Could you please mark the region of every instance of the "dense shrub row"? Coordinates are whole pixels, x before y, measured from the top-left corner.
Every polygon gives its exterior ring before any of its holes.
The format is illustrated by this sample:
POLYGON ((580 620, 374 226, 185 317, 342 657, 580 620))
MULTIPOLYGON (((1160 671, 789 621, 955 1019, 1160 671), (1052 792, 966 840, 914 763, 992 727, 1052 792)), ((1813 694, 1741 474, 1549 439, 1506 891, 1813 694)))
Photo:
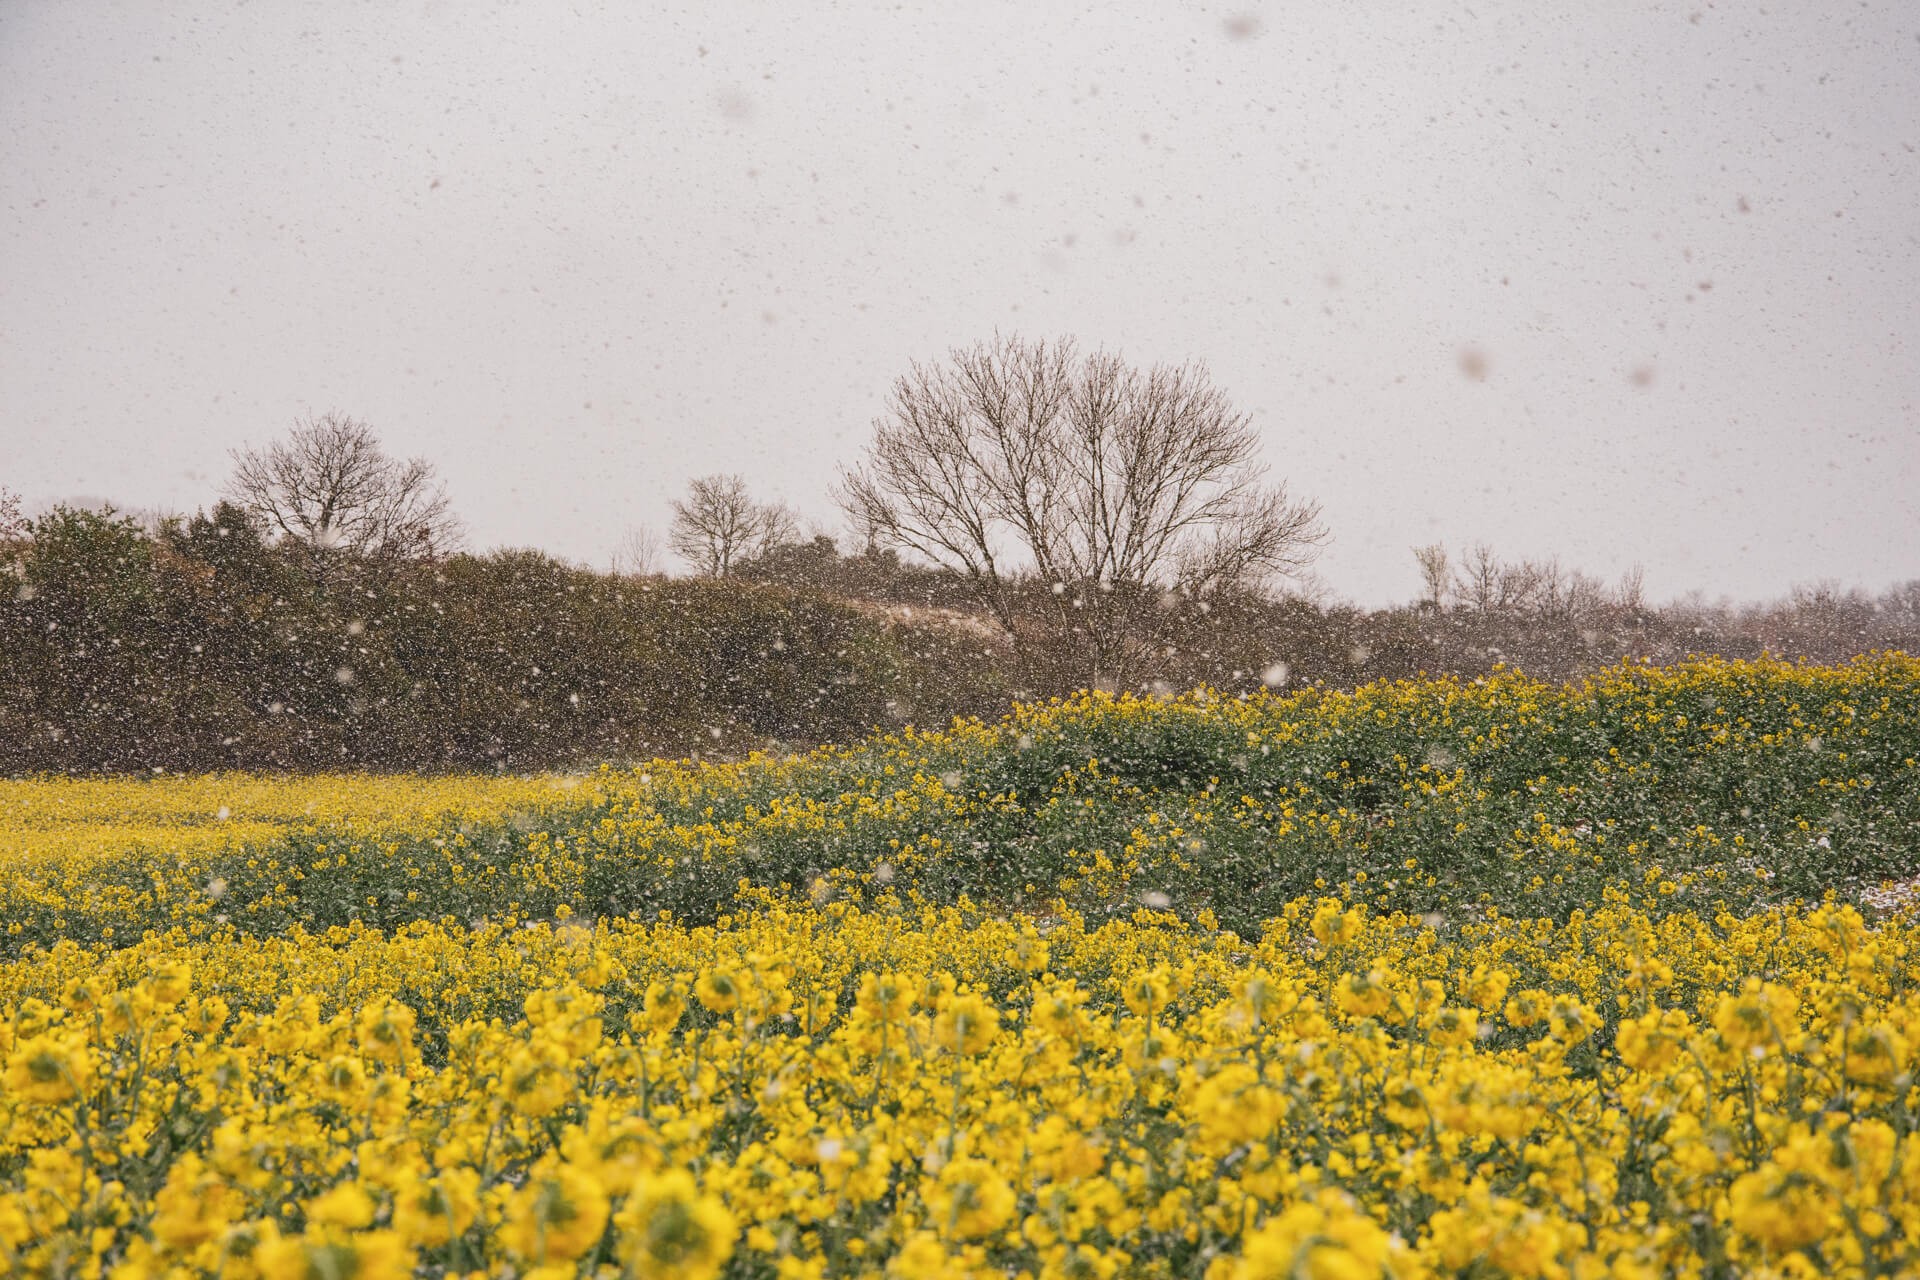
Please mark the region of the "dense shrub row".
POLYGON ((906 690, 938 716, 979 705, 963 692, 941 704, 952 682, 925 676, 927 663, 973 671, 944 652, 952 637, 914 635, 814 593, 745 583, 622 578, 570 567, 536 552, 505 552, 426 563, 267 546, 237 511, 226 507, 150 535, 130 519, 62 508, 39 520, 6 556, 13 581, 0 597, 0 773, 291 768, 522 769, 690 752, 735 752, 771 741, 848 739, 893 722, 906 690))

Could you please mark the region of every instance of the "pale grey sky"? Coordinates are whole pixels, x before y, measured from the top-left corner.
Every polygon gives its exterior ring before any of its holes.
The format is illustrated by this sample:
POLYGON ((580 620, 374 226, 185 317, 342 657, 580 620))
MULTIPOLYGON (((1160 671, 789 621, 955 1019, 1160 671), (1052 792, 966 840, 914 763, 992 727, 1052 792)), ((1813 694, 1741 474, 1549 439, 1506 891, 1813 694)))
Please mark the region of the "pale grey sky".
POLYGON ((1480 541, 1611 575, 1644 561, 1650 592, 1768 597, 1811 578, 1877 587, 1920 575, 1920 10, 1912 3, 1449 4, 869 3, 107 3, 15 0, 0 5, 0 481, 36 504, 77 494, 180 510, 211 504, 235 445, 271 439, 300 415, 334 408, 369 421, 393 451, 435 459, 477 548, 526 544, 603 566, 624 525, 655 524, 692 475, 727 470, 827 523, 835 465, 855 459, 896 373, 996 330, 1075 336, 1146 362, 1198 357, 1259 426, 1273 471, 1323 503, 1333 539, 1318 568, 1333 590, 1369 605, 1415 597, 1414 543, 1480 541))

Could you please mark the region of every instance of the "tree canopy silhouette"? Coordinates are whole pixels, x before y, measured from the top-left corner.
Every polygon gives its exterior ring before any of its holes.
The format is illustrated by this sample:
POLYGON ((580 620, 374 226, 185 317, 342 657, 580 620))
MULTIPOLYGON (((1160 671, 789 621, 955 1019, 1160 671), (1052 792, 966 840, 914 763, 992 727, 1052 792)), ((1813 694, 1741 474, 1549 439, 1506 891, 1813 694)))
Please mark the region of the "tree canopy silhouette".
POLYGON ((298 422, 288 436, 261 449, 234 450, 235 469, 225 495, 269 534, 320 550, 339 548, 372 558, 421 558, 444 554, 458 547, 460 527, 431 463, 420 458, 402 460, 387 455, 367 424, 333 412, 298 422))
POLYGON ((1048 683, 1125 687, 1137 677, 1175 600, 1252 587, 1305 568, 1324 539, 1317 503, 1292 499, 1283 485, 1265 485, 1257 435, 1199 363, 1138 369, 1108 351, 1082 354, 1071 340, 996 339, 953 351, 945 364, 916 365, 896 381, 862 465, 842 472, 839 501, 870 545, 899 547, 962 574, 1018 650, 1048 683))

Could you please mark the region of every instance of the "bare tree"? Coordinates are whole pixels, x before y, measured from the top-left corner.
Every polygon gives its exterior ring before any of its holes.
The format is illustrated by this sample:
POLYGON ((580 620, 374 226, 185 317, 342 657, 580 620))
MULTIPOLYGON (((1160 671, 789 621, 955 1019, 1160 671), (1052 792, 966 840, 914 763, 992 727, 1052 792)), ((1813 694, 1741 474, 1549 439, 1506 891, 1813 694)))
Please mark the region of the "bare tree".
POLYGON ((1525 612, 1535 609, 1546 587, 1549 571, 1557 571, 1557 566, 1523 558, 1517 561, 1509 561, 1502 564, 1497 582, 1496 607, 1504 611, 1525 612))
POLYGON ((1446 605, 1451 575, 1449 554, 1443 544, 1437 543, 1414 548, 1413 552, 1420 571, 1424 589, 1422 603, 1436 611, 1443 609, 1446 605))
POLYGON ((650 525, 637 524, 628 527, 617 541, 611 559, 611 569, 615 574, 634 577, 649 576, 659 573, 662 556, 662 544, 659 534, 650 525))
POLYGON ((1637 562, 1623 573, 1615 593, 1615 601, 1622 608, 1635 615, 1645 610, 1644 566, 1637 562))
POLYGON ((777 547, 804 541, 808 534, 803 530, 800 516, 794 509, 781 502, 772 502, 761 505, 761 530, 758 544, 749 549, 752 556, 763 556, 777 547))
POLYGON ((1156 642, 1170 601, 1252 586, 1306 567, 1323 538, 1317 504, 1289 499, 1284 486, 1262 486, 1257 436, 1197 363, 1138 370, 1105 351, 1082 356, 1071 342, 997 338, 952 353, 946 365, 917 365, 896 381, 863 465, 843 472, 838 497, 853 526, 879 544, 910 550, 963 576, 1024 658, 1053 664, 1061 682, 1128 687, 1156 642))
POLYGON ((1600 617, 1610 612, 1615 605, 1615 595, 1602 578, 1577 569, 1569 572, 1565 580, 1565 602, 1567 615, 1575 619, 1590 619, 1600 617))
POLYGON ((792 511, 780 503, 760 503, 752 498, 743 479, 737 474, 703 476, 690 481, 687 499, 673 501, 674 516, 668 536, 671 548, 706 576, 728 576, 739 562, 764 555, 769 549, 798 538, 799 522, 792 511))
POLYGON ((1453 586, 1454 597, 1476 613, 1487 613, 1499 606, 1502 564, 1489 545, 1483 542, 1470 547, 1462 558, 1453 586))
POLYGON ((1540 561, 1525 559, 1518 561, 1503 561, 1486 543, 1477 543, 1463 554, 1451 586, 1455 600, 1475 613, 1508 613, 1538 611, 1550 614, 1558 612, 1564 589, 1557 560, 1540 561))
POLYGON ((30 525, 23 513, 20 495, 0 485, 0 544, 21 539, 27 535, 30 525))
POLYGON ((234 450, 235 471, 224 493, 267 532, 317 550, 339 548, 378 558, 431 557, 454 549, 460 528, 431 464, 422 459, 400 460, 386 455, 367 424, 332 412, 297 423, 287 438, 261 449, 234 450))
POLYGON ((121 509, 120 514, 135 522, 148 537, 157 541, 166 540, 184 528, 188 517, 184 512, 171 508, 156 506, 139 506, 121 509))

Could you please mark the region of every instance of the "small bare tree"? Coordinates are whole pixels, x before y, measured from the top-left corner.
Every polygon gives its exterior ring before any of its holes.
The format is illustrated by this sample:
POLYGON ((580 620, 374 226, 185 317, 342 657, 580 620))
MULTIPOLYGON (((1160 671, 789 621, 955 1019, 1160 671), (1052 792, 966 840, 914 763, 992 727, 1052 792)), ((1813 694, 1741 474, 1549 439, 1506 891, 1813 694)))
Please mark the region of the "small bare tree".
POLYGON ((661 540, 654 528, 648 525, 634 525, 627 528, 616 543, 611 559, 611 570, 617 575, 637 577, 651 576, 659 572, 662 555, 661 540))
POLYGON ((1623 573, 1615 592, 1615 602, 1631 614, 1637 615, 1645 609, 1644 566, 1636 562, 1623 573))
POLYGON ((774 547, 798 538, 798 521, 792 511, 780 503, 760 503, 752 498, 743 479, 737 474, 702 476, 691 481, 686 499, 673 501, 674 517, 669 532, 669 547, 706 576, 725 577, 742 561, 762 556, 774 547))
POLYGON ((433 557, 455 549, 460 528, 431 464, 422 459, 400 460, 385 454, 368 425, 332 412, 296 423, 288 437, 260 449, 234 450, 235 470, 224 493, 268 533, 319 551, 338 548, 377 558, 433 557))
POLYGON ((1553 612, 1560 590, 1560 569, 1557 561, 1503 560, 1486 543, 1477 543, 1466 551, 1458 565, 1452 586, 1453 598, 1462 606, 1476 613, 1517 613, 1541 610, 1553 612))
POLYGON ((896 382, 862 466, 843 472, 838 497, 852 525, 876 544, 906 549, 962 575, 1028 664, 1063 684, 1129 687, 1162 631, 1170 602, 1263 582, 1305 568, 1323 538, 1317 504, 1289 499, 1284 486, 1263 487, 1256 434, 1198 364, 1137 369, 1105 351, 1082 356, 1071 342, 997 338, 953 353, 943 365, 916 365, 896 382))
POLYGON ((1451 578, 1450 557, 1444 545, 1437 543, 1414 548, 1413 552, 1420 571, 1424 591, 1422 603, 1436 611, 1445 609, 1451 578))
POLYGON ((1460 562, 1452 588, 1456 600, 1476 613, 1487 613, 1498 607, 1500 600, 1501 563, 1489 544, 1482 542, 1469 548, 1460 562))
POLYGON ((0 486, 0 544, 25 538, 31 526, 23 513, 20 496, 11 490, 0 486))

